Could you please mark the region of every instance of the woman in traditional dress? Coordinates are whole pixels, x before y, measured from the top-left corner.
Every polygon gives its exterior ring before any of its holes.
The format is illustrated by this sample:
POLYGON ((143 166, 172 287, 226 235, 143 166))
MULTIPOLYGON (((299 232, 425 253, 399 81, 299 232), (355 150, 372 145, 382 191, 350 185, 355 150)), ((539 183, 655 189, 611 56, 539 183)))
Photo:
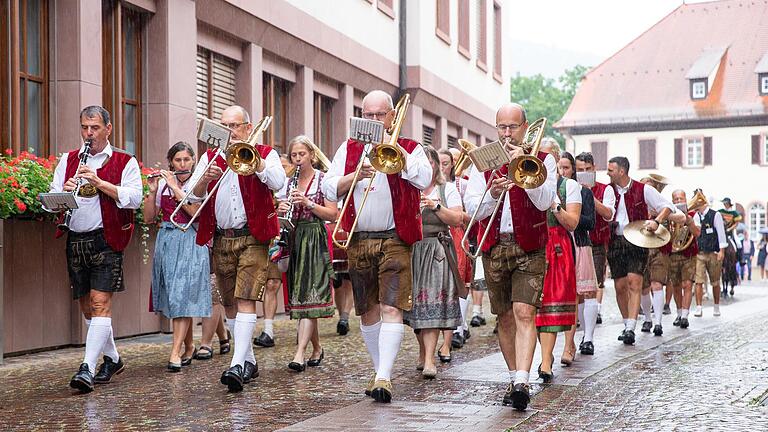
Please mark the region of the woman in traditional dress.
MULTIPOLYGON (((581 210, 581 187, 576 181, 559 175, 557 182, 557 194, 560 200, 548 212, 547 220, 549 237, 546 247, 546 257, 548 265, 544 280, 542 305, 536 316, 536 324, 539 334, 542 356, 542 362, 539 368, 539 377, 547 384, 553 379, 552 368, 554 361, 553 351, 558 333, 567 331, 575 324, 577 303, 574 247, 570 233, 577 228, 581 210)), ((570 364, 573 358, 572 353, 569 357, 562 358, 560 362, 570 364)), ((556 145, 551 154, 560 160, 556 145)))
MULTIPOLYGON (((152 280, 152 298, 154 310, 172 320, 173 342, 167 369, 171 372, 179 372, 182 366, 189 365, 196 353, 192 338, 192 317, 207 317, 211 315, 211 301, 209 259, 207 246, 198 246, 195 241, 196 229, 184 231, 176 227, 171 221, 171 215, 186 194, 186 184, 194 170, 195 160, 194 150, 186 142, 178 142, 167 151, 169 170, 160 170, 160 177, 148 178, 149 195, 145 198, 143 215, 145 223, 154 223, 160 214, 161 219, 154 252, 152 280), (186 169, 188 174, 173 174, 186 169)), ((200 204, 187 204, 173 219, 179 223, 187 223, 200 204)))
POLYGON ((282 213, 288 211, 292 203, 292 222, 295 227, 289 239, 290 255, 287 274, 288 291, 288 302, 287 306, 291 319, 299 320, 298 337, 298 344, 294 359, 287 365, 291 369, 300 373, 307 367, 319 366, 324 357, 324 352, 319 342, 317 318, 334 317, 335 311, 333 300, 332 279, 334 275, 332 264, 328 232, 324 222, 337 219, 338 210, 336 202, 325 199, 320 188, 323 177, 323 172, 312 167, 317 160, 317 148, 307 136, 297 136, 289 142, 288 151, 291 162, 298 168, 293 177, 280 194, 282 200, 277 209, 282 213), (305 362, 305 349, 312 340, 313 349, 309 360, 305 362))
MULTIPOLYGON (((424 378, 431 379, 436 377, 435 351, 441 330, 453 330, 461 324, 461 313, 459 309, 459 296, 466 297, 467 293, 464 283, 459 276, 456 251, 448 227, 461 225, 463 221, 463 212, 461 199, 458 191, 452 183, 446 183, 440 168, 440 161, 437 151, 429 146, 424 148, 433 170, 433 177, 429 186, 423 190, 421 199, 422 215, 423 239, 412 246, 412 296, 413 302, 411 311, 405 313, 404 320, 415 330, 419 344, 419 357, 417 369, 421 370, 424 378)), ((450 332, 446 344, 450 345, 450 332)))

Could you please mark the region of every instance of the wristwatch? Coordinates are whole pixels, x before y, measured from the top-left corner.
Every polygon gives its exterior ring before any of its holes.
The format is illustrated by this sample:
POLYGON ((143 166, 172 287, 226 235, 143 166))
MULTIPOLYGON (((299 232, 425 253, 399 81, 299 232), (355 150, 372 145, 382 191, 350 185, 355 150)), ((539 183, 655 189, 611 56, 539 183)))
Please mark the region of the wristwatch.
POLYGON ((559 213, 562 209, 561 205, 559 204, 558 203, 553 211, 554 214, 559 213))
POLYGON ((438 212, 442 207, 440 203, 437 203, 433 211, 436 212, 438 212))

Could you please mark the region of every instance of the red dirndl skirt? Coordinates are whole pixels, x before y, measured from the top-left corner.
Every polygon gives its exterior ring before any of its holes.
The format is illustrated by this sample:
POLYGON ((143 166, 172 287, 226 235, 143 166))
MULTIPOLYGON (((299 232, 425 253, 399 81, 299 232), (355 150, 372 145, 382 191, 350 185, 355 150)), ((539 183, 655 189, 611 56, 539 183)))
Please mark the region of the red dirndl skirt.
POLYGON ((456 252, 457 258, 457 263, 460 279, 467 284, 473 282, 472 261, 467 256, 461 246, 461 242, 465 233, 464 227, 451 227, 449 228, 456 252))
POLYGON ((548 228, 549 237, 546 247, 546 257, 548 265, 544 280, 542 305, 536 315, 536 325, 541 332, 559 332, 567 330, 576 323, 577 298, 576 285, 575 262, 571 237, 567 230, 560 225, 548 228))

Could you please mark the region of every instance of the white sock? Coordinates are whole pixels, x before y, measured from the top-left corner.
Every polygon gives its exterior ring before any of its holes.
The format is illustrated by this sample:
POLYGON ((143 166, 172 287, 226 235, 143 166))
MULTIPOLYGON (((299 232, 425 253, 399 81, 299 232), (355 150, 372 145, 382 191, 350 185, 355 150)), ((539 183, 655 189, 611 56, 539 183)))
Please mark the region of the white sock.
POLYGON ((687 319, 689 315, 689 309, 681 309, 681 318, 685 318, 687 319))
POLYGON ((466 315, 468 303, 468 300, 463 298, 459 297, 460 309, 462 320, 462 324, 459 326, 462 330, 467 329, 467 324, 466 315))
POLYGON ((235 330, 236 320, 234 319, 225 319, 225 326, 232 336, 232 338, 235 333, 235 330))
POLYGON ((473 305, 472 311, 473 315, 473 317, 476 316, 482 316, 482 305, 473 305))
POLYGON ((519 371, 516 371, 514 380, 513 384, 516 385, 520 383, 522 383, 527 384, 529 380, 529 372, 527 371, 523 371, 517 370, 519 371))
POLYGON ((274 319, 264 319, 264 329, 263 331, 272 338, 274 337, 273 326, 274 319))
POLYGON ((118 354, 114 339, 112 327, 110 323, 109 336, 103 348, 103 353, 110 358, 113 362, 117 363, 119 360, 119 354, 118 354))
POLYGON ((585 303, 579 303, 577 307, 577 315, 578 319, 577 323, 580 323, 582 327, 581 326, 582 330, 584 330, 585 320, 584 322, 585 317, 584 313, 585 309, 585 303))
POLYGON ((635 331, 637 321, 632 319, 627 319, 625 325, 625 329, 635 331))
POLYGON ((378 371, 379 365, 379 341, 382 322, 380 321, 372 325, 366 326, 360 323, 361 334, 369 354, 371 357, 373 365, 375 371, 378 371))
POLYGON ((597 311, 599 315, 601 312, 602 307, 602 303, 597 303, 598 310, 597 308, 597 311))
POLYGON ((598 308, 598 304, 596 299, 585 299, 583 306, 584 326, 584 341, 589 342, 593 341, 593 336, 596 325, 597 320, 598 308))
POLYGON ((517 370, 509 370, 510 381, 513 382, 514 382, 516 375, 517 370))
POLYGON ((662 290, 657 291, 653 291, 652 295, 653 311, 653 320, 655 325, 661 325, 662 316, 664 301, 664 294, 662 290))
POLYGON ((400 323, 382 323, 379 338, 379 352, 380 354, 379 367, 377 371, 376 379, 383 379, 390 380, 392 371, 397 355, 399 351, 404 331, 404 325, 400 323))
POLYGON ((90 372, 95 375, 97 362, 100 354, 109 337, 111 330, 111 317, 95 317, 91 319, 91 323, 88 329, 86 340, 85 354, 83 362, 88 364, 90 372))
POLYGON ((652 301, 651 294, 650 293, 646 294, 641 294, 641 308, 646 321, 648 322, 652 321, 651 309, 652 305, 652 301))
POLYGON ((677 317, 680 318, 682 313, 682 309, 681 308, 677 308, 677 317))
POLYGON ((238 312, 235 320, 237 323, 234 329, 233 335, 234 339, 234 351, 230 365, 230 367, 237 365, 244 366, 244 362, 248 356, 248 351, 252 349, 251 340, 256 325, 257 315, 249 313, 238 312))
POLYGON ((625 327, 625 330, 628 329, 628 325, 629 319, 623 319, 623 323, 625 327))

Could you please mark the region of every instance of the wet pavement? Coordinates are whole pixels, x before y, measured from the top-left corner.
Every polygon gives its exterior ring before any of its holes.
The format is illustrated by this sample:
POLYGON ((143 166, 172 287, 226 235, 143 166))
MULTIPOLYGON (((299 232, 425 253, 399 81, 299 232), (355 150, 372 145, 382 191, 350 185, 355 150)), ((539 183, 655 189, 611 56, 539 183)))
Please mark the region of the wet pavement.
MULTIPOLYGON (((691 327, 685 331, 671 325, 674 315, 664 315, 665 333, 660 337, 638 332, 636 347, 628 347, 615 340, 622 325, 608 287, 603 313, 604 324, 597 327, 594 357, 578 355, 572 367, 562 368, 556 363, 554 384, 544 386, 533 380, 534 396, 528 410, 522 414, 500 404, 509 378, 492 331, 494 318, 486 326, 471 330, 473 335, 464 348, 454 351, 451 364, 438 366, 438 379, 426 382, 415 369, 418 346, 408 330, 393 374, 394 404, 377 405, 361 393, 372 371, 355 319, 351 321, 352 332, 343 337, 335 334, 336 320, 322 320, 320 332, 326 355, 322 365, 299 374, 286 368, 295 350, 295 322, 280 320, 275 323, 277 348, 256 348, 261 375, 240 394, 228 394, 217 378, 229 364, 229 355, 194 363, 176 375, 164 370, 170 345, 170 335, 156 335, 117 341, 117 345, 127 365, 126 372, 87 395, 74 394, 67 384, 82 359, 82 348, 72 348, 6 359, 6 364, 0 367, 0 408, 0 430, 272 430, 432 430, 469 431, 517 429, 524 430, 768 430, 768 359, 768 284, 753 283, 737 288, 736 299, 723 302, 721 317, 713 317, 711 307, 705 307, 704 318, 690 317, 691 327)), ((555 350, 557 361, 562 350, 562 336, 555 350)), ((539 364, 537 353, 532 370, 539 364)))

